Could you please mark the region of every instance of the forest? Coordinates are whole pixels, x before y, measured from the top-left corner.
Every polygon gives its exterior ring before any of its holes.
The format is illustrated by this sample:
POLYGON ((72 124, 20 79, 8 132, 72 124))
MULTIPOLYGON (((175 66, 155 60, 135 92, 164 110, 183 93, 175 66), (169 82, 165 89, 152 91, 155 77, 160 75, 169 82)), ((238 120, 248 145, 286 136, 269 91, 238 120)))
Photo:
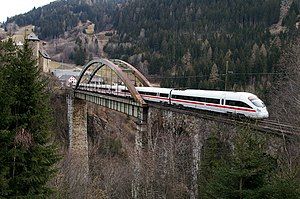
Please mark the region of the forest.
POLYGON ((81 0, 69 0, 67 1, 64 0, 60 1, 55 1, 43 7, 35 8, 29 12, 12 17, 7 19, 6 24, 14 22, 19 26, 23 26, 31 24, 37 26, 37 30, 36 32, 40 38, 45 39, 51 39, 56 38, 75 27, 78 25, 79 21, 85 22, 88 20, 93 22, 96 26, 96 30, 98 31, 111 28, 112 18, 115 8, 117 3, 124 1, 122 0, 112 0, 108 1, 102 0, 96 0, 92 2, 92 6, 88 4, 81 0))
MULTIPOLYGON (((114 21, 114 26, 119 34, 111 39, 111 43, 119 44, 116 48, 106 45, 106 52, 113 58, 131 59, 135 54, 142 54, 142 59, 137 61, 136 66, 141 62, 143 67, 147 67, 148 74, 160 79, 161 85, 167 87, 242 90, 255 90, 262 93, 267 91, 268 84, 279 72, 276 66, 279 58, 281 47, 287 39, 288 32, 277 37, 270 34, 269 27, 279 20, 281 0, 271 0, 247 1, 241 0, 221 1, 201 0, 151 0, 147 1, 134 1, 120 9, 114 21), (122 44, 131 43, 132 45, 119 45, 122 44)), ((299 11, 299 6, 296 2, 292 4, 289 15, 284 19, 284 23, 289 29, 289 34, 295 29, 295 25, 299 11)))
MULTIPOLYGON (((256 1, 232 0, 228 1, 192 0, 145 0, 129 1, 125 3, 121 0, 106 1, 102 0, 92 1, 69 0, 54 2, 44 7, 35 9, 23 15, 19 15, 9 19, 6 23, 15 22, 20 26, 30 24, 36 25, 39 36, 44 39, 56 38, 75 27, 79 21, 85 22, 88 20, 95 23, 96 32, 113 29, 117 31, 104 48, 109 58, 116 58, 128 61, 139 67, 142 72, 154 81, 158 81, 164 87, 215 89, 241 91, 248 90, 263 95, 267 93, 270 84, 283 73, 277 67, 279 56, 288 40, 296 29, 295 24, 298 19, 300 4, 295 0, 288 13, 283 20, 282 25, 288 29, 279 35, 272 35, 269 28, 279 21, 281 0, 260 0, 256 1)), ((86 58, 79 63, 87 62, 88 54, 84 50, 84 43, 81 57, 86 58)))

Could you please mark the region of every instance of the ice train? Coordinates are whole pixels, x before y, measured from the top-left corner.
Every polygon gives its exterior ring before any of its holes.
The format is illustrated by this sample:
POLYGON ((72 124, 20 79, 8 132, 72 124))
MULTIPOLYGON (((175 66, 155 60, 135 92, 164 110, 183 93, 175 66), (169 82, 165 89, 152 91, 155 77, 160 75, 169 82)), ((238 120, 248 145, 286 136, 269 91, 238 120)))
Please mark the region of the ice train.
MULTIPOLYGON (((169 88, 147 87, 136 87, 137 91, 138 91, 145 101, 161 103, 177 106, 203 110, 215 112, 222 113, 245 116, 246 117, 258 119, 268 118, 269 114, 265 105, 257 96, 251 93, 245 92, 218 91, 208 90, 201 90, 189 89, 181 90, 169 88)), ((108 85, 80 84, 79 89, 101 92, 116 95, 127 97, 131 96, 129 92, 125 86, 119 85, 114 85, 112 86, 108 85)))

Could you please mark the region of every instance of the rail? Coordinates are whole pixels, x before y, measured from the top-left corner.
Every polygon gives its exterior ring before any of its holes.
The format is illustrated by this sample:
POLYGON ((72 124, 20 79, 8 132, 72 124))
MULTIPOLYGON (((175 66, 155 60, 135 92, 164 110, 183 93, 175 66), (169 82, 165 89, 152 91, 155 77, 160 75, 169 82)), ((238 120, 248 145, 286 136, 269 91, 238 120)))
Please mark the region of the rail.
POLYGON ((167 104, 152 103, 148 102, 149 107, 153 107, 174 112, 180 113, 202 118, 227 124, 245 125, 249 125, 249 127, 253 129, 258 131, 263 132, 274 134, 278 136, 285 136, 291 139, 300 139, 300 127, 296 127, 291 125, 277 122, 270 120, 264 119, 266 120, 258 120, 246 118, 237 117, 220 113, 217 113, 206 111, 191 109, 189 109, 182 107, 166 105, 167 104))
MULTIPOLYGON (((150 107, 154 107, 165 110, 171 110, 169 111, 185 114, 203 118, 204 119, 215 121, 228 124, 245 125, 249 125, 249 127, 258 131, 270 133, 275 134, 279 136, 286 136, 292 138, 300 139, 300 127, 293 126, 290 124, 282 123, 278 121, 268 120, 270 119, 259 120, 246 118, 242 117, 238 117, 221 113, 217 113, 213 112, 194 109, 166 104, 151 102, 147 102, 150 107)), ((128 94, 124 96, 120 95, 120 93, 115 94, 111 93, 113 91, 98 92, 101 90, 90 88, 86 90, 93 93, 97 93, 97 92, 108 95, 111 95, 122 98, 129 98, 128 94)))

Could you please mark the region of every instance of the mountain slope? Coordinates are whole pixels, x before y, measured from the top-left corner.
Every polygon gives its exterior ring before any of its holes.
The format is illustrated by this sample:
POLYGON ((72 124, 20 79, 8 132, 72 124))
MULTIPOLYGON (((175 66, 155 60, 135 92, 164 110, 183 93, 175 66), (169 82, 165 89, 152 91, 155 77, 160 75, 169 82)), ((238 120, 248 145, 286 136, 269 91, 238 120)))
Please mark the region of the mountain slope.
POLYGON ((111 57, 116 57, 130 60, 141 66, 141 70, 147 71, 152 75, 163 75, 162 86, 224 89, 226 84, 228 88, 236 90, 244 90, 247 86, 265 88, 273 78, 269 75, 262 75, 276 72, 275 64, 278 60, 279 50, 274 37, 268 31, 269 27, 279 21, 281 0, 260 0, 256 1, 244 0, 214 1, 208 0, 138 0, 125 5, 114 20, 116 28, 119 34, 112 39, 111 43, 107 45, 106 50, 111 57), (230 73, 227 83, 225 81, 226 65, 230 73))
MULTIPOLYGON (((19 25, 33 24, 37 26, 37 33, 42 38, 48 39, 75 35, 81 39, 83 44, 88 48, 88 43, 99 43, 96 38, 90 42, 85 42, 86 39, 78 34, 72 34, 79 21, 85 22, 89 20, 96 24, 96 32, 107 29, 116 29, 117 33, 111 39, 104 49, 110 58, 119 58, 131 62, 146 74, 155 76, 162 86, 216 89, 244 90, 260 92, 266 92, 274 77, 273 74, 278 72, 277 64, 280 53, 281 44, 286 38, 286 34, 279 31, 279 35, 272 35, 269 28, 279 24, 287 27, 287 31, 294 29, 299 13, 300 2, 290 0, 229 0, 225 1, 197 0, 132 0, 128 1, 122 0, 61 0, 40 8, 34 9, 28 13, 11 18, 7 23, 15 22, 19 25), (290 8, 288 13, 285 8, 290 8)), ((67 60, 70 53, 66 52, 63 60, 67 60)), ((74 42, 78 38, 70 38, 74 42)), ((96 50, 90 57, 97 54, 96 50)))
POLYGON ((43 39, 49 39, 58 37, 66 31, 68 31, 77 26, 79 21, 86 22, 87 20, 92 21, 95 25, 96 30, 99 31, 111 27, 111 20, 114 13, 115 7, 117 3, 122 2, 122 0, 109 0, 111 1, 103 0, 60 0, 51 3, 43 7, 35 8, 29 12, 23 15, 18 15, 14 17, 8 19, 7 23, 15 22, 20 26, 31 24, 38 27, 37 32, 39 36, 43 39))

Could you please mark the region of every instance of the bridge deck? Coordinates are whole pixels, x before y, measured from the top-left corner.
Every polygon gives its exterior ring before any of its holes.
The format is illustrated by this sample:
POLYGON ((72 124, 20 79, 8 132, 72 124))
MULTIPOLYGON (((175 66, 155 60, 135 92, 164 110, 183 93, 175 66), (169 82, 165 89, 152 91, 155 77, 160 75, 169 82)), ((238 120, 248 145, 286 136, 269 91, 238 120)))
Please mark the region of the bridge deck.
POLYGON ((148 107, 143 104, 142 105, 134 101, 133 98, 127 98, 110 95, 99 93, 87 91, 79 90, 75 90, 74 94, 76 98, 81 99, 112 109, 128 115, 131 116, 138 118, 142 121, 146 121, 147 120, 147 116, 146 112, 148 107))

